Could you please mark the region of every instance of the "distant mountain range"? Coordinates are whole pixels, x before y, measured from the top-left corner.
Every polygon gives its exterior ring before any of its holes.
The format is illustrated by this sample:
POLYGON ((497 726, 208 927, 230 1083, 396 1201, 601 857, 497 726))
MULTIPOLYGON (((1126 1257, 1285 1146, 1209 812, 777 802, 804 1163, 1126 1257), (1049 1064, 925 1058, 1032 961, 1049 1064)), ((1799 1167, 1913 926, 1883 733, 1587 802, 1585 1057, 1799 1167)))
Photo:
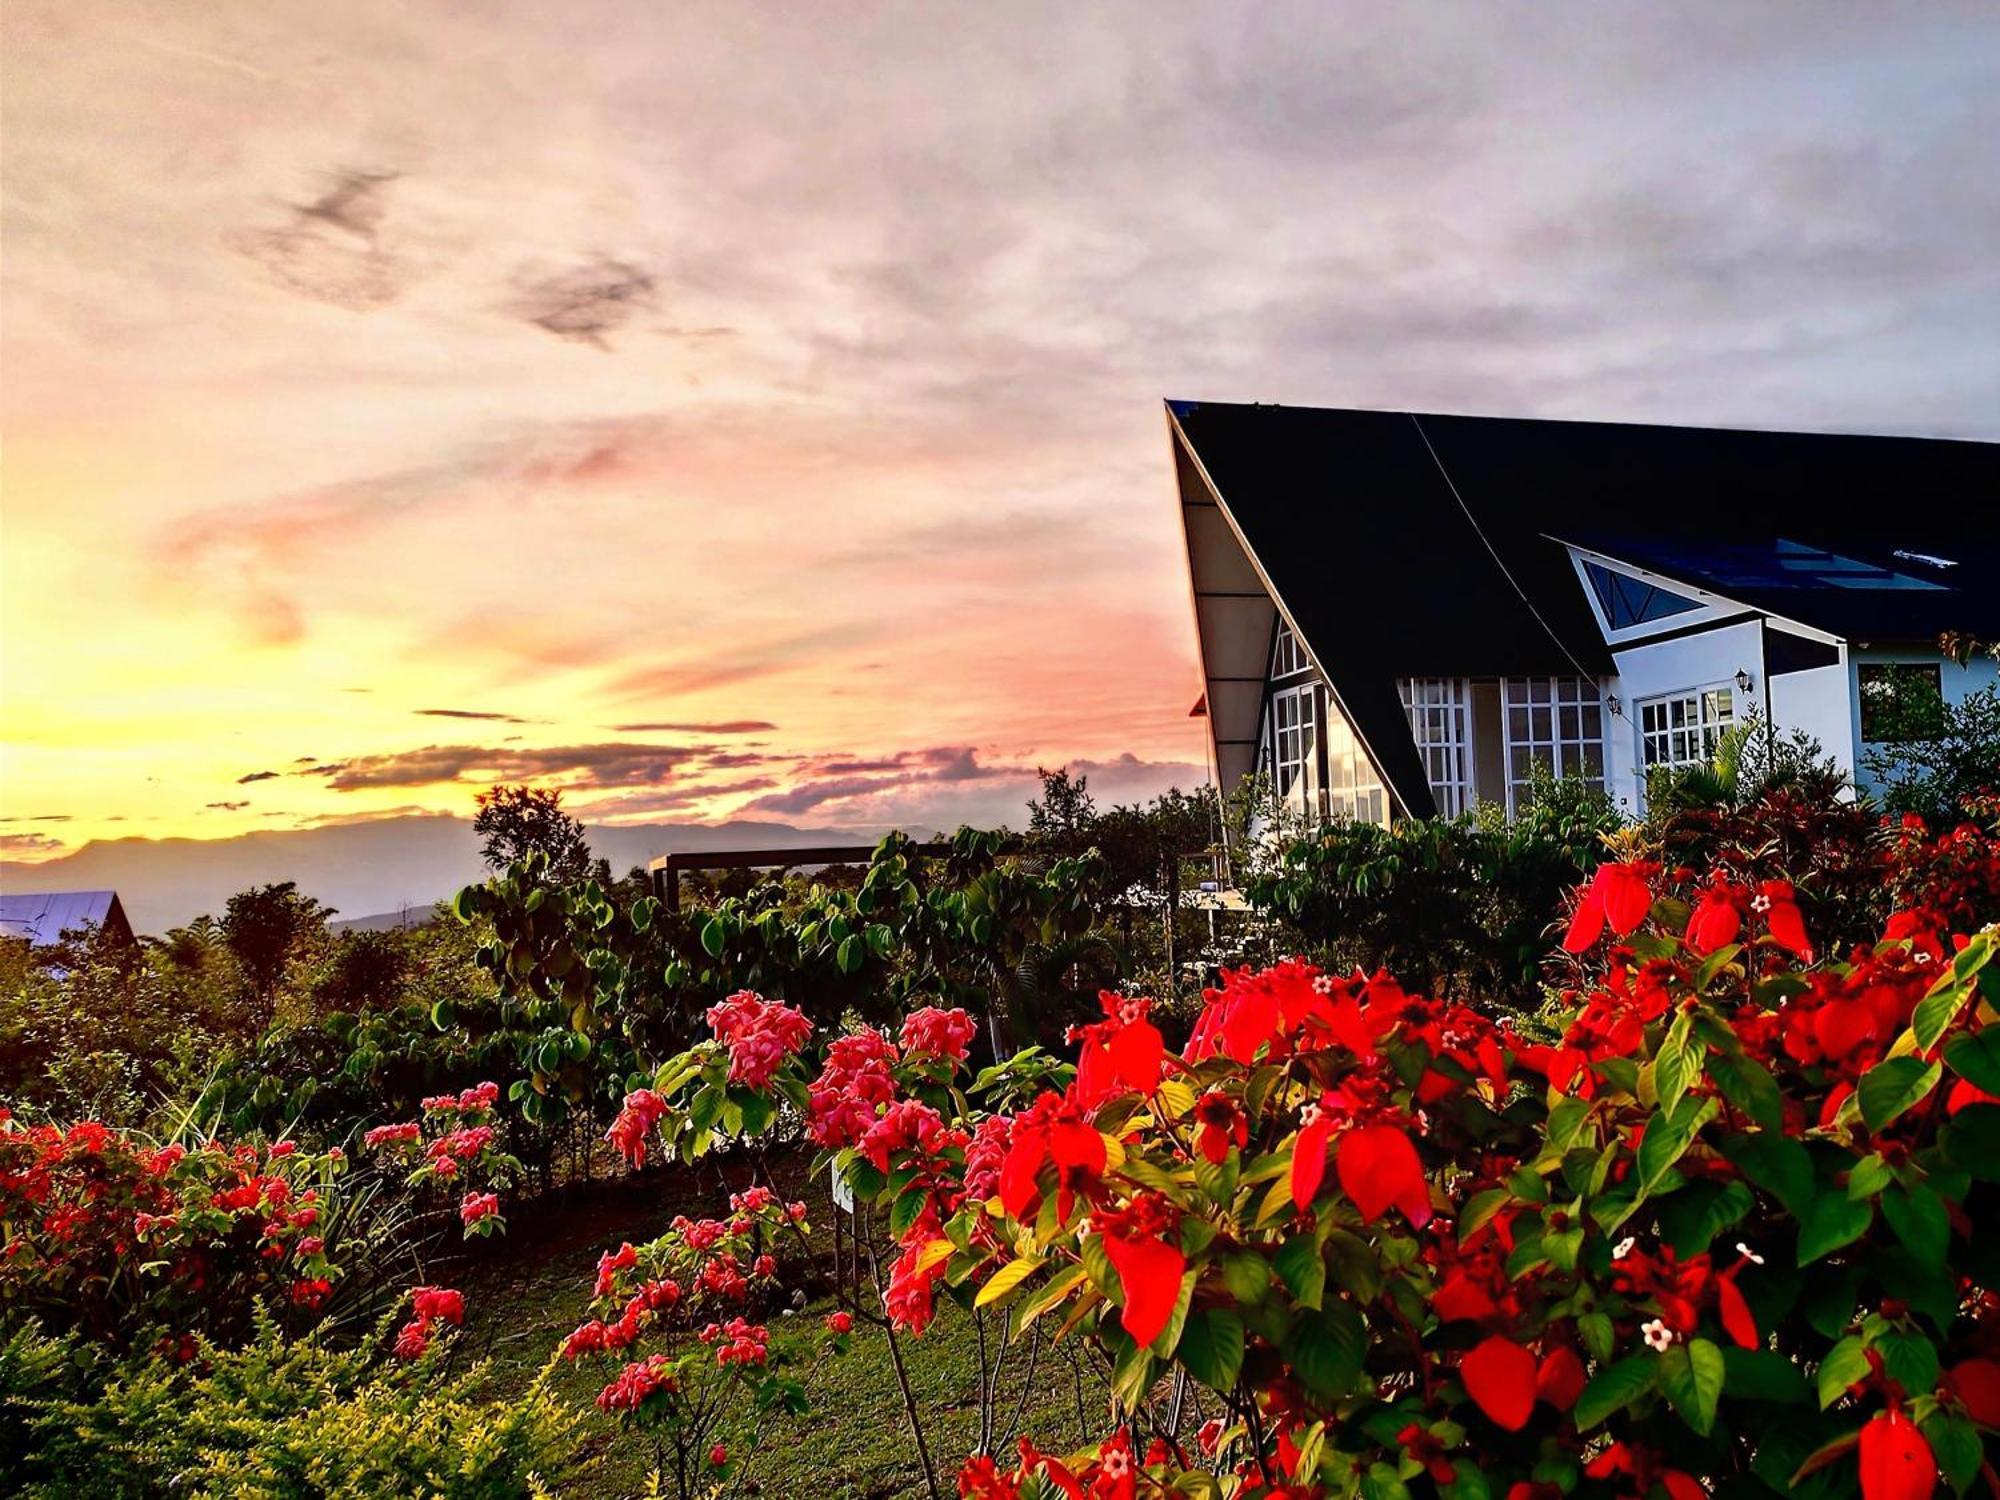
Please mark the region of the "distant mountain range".
MULTIPOLYGON (((393 926, 406 909, 414 915, 485 875, 471 821, 442 814, 400 816, 292 831, 262 831, 214 840, 133 838, 90 842, 69 855, 37 863, 0 861, 0 890, 11 893, 90 889, 116 889, 136 930, 157 933, 206 913, 219 916, 230 896, 255 885, 291 880, 305 893, 336 909, 356 926, 393 926)), ((873 844, 886 830, 798 826, 773 822, 741 820, 712 825, 674 823, 589 827, 590 848, 619 874, 668 852, 801 847, 832 844, 873 844)))

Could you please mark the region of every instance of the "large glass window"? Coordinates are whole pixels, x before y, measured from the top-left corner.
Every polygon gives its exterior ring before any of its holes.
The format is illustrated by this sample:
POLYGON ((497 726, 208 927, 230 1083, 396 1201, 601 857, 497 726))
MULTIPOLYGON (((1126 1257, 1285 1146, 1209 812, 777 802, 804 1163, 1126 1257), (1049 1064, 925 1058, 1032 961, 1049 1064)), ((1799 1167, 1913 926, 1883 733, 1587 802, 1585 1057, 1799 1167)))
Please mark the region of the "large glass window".
POLYGON ((1343 716, 1336 710, 1329 714, 1326 729, 1327 772, 1326 809, 1331 816, 1378 824, 1387 823, 1387 794, 1366 753, 1343 716))
POLYGON ((1942 731, 1944 719, 1940 663, 1862 663, 1857 666, 1862 740, 1873 743, 1899 743, 1934 738, 1942 731))
POLYGON ((1638 707, 1644 766, 1683 767, 1709 764, 1723 735, 1734 723, 1733 696, 1729 687, 1720 686, 1642 701, 1638 707))
POLYGON ((1470 681, 1451 677, 1446 679, 1401 679, 1399 689, 1439 812, 1451 817, 1470 809, 1475 799, 1472 757, 1473 747, 1470 681))
POLYGON ((1578 777, 1601 790, 1604 776, 1603 712, 1597 684, 1592 679, 1567 677, 1504 678, 1503 695, 1506 723, 1508 812, 1514 816, 1525 806, 1538 770, 1557 778, 1578 777))
POLYGON ((1300 785, 1314 756, 1317 739, 1317 688, 1312 685, 1278 691, 1272 698, 1272 739, 1274 780, 1278 796, 1288 796, 1300 785))

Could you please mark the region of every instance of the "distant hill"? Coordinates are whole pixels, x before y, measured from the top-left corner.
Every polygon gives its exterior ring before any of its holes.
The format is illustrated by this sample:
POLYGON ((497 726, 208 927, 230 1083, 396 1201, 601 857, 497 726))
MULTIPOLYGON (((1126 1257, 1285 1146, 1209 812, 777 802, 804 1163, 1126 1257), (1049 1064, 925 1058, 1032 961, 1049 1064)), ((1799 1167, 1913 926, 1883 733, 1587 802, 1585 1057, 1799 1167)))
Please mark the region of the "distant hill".
MULTIPOLYGON (((406 909, 412 917, 485 874, 470 820, 441 814, 401 816, 291 831, 263 831, 214 840, 133 838, 90 842, 69 855, 39 863, 0 862, 0 890, 11 892, 115 888, 136 930, 157 933, 206 913, 220 915, 230 895, 253 886, 291 879, 305 893, 353 917, 354 926, 395 926, 406 909)), ((665 852, 874 843, 884 830, 829 827, 804 828, 782 823, 742 820, 713 825, 661 824, 589 827, 591 850, 620 874, 665 852)))

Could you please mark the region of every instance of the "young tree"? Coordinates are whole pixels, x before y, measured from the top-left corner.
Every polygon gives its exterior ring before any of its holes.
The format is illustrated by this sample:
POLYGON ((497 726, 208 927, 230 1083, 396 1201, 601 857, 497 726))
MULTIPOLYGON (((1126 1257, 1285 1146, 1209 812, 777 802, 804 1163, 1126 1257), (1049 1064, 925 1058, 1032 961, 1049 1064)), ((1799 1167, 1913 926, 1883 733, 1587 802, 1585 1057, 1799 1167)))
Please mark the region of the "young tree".
POLYGON ((304 939, 323 932, 332 911, 313 898, 301 895, 292 881, 252 888, 229 898, 221 925, 223 938, 255 995, 267 999, 276 989, 297 946, 304 939))
POLYGON ((579 882, 591 873, 590 853, 582 823, 561 808, 561 789, 502 784, 479 796, 474 826, 482 841, 482 858, 491 868, 502 872, 531 853, 541 852, 548 861, 547 879, 556 884, 579 882))

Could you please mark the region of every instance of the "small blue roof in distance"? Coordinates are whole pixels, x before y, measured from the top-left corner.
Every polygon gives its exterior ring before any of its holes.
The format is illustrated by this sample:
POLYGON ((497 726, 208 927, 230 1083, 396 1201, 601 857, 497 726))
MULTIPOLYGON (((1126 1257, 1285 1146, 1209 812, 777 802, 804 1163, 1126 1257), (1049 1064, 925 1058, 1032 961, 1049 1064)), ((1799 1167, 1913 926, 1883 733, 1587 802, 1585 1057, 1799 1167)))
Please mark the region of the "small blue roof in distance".
POLYGON ((65 930, 104 925, 116 896, 112 890, 88 891, 0 895, 0 936, 23 938, 38 946, 57 943, 65 930))
POLYGON ((1168 398, 1166 403, 1170 411, 1177 419, 1186 417, 1198 409, 1202 403, 1197 401, 1179 400, 1168 398))

